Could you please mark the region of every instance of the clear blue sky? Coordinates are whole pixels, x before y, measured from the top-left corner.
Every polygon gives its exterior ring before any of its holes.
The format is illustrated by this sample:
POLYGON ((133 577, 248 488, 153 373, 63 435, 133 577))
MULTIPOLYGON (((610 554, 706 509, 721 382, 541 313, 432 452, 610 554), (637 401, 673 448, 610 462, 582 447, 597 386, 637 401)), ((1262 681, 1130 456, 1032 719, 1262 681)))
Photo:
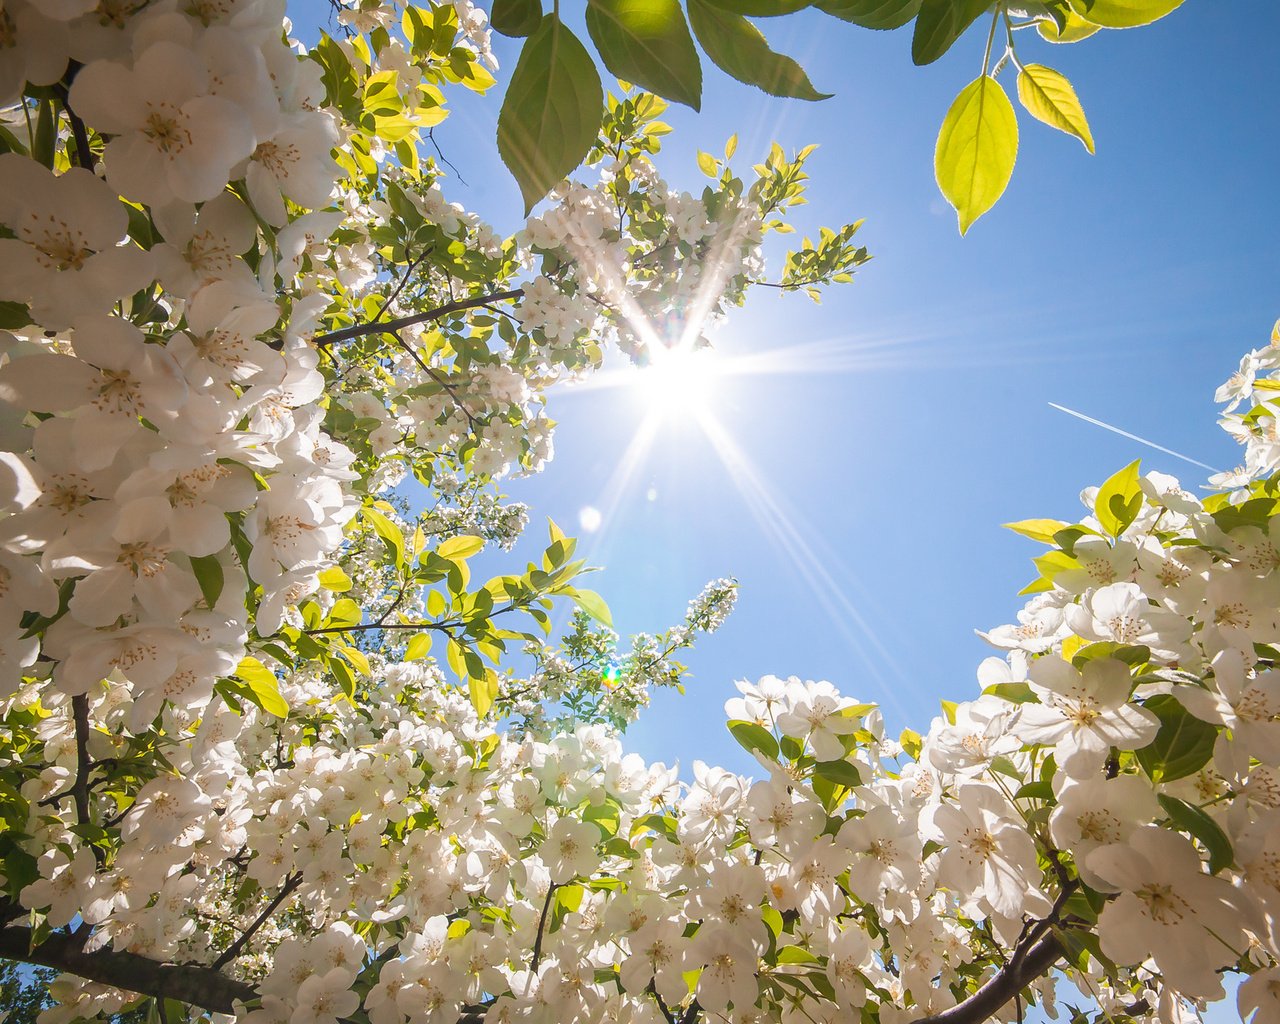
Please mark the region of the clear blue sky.
MULTIPOLYGON (((802 229, 866 217, 863 237, 876 259, 819 307, 798 296, 758 295, 717 337, 729 354, 821 346, 827 355, 809 373, 731 380, 716 402, 717 417, 817 559, 808 569, 757 522, 708 440, 689 424, 664 428, 629 492, 609 495, 609 482, 645 411, 634 395, 553 393, 557 455, 543 474, 507 488, 535 511, 528 554, 542 538, 545 515, 571 529, 583 506, 618 507, 580 549, 608 569, 592 582, 609 600, 620 632, 658 629, 676 620, 706 579, 731 574, 742 580, 739 608, 689 660, 695 675, 687 697, 662 697, 629 735, 629 746, 654 759, 703 759, 752 770, 723 727, 722 706, 735 680, 770 673, 832 680, 847 694, 883 703, 890 727, 926 728, 940 697, 972 697, 976 664, 991 652, 972 631, 1012 620, 1037 546, 999 528, 1002 522, 1036 516, 1079 518, 1078 492, 1135 458, 1199 486, 1205 472, 1050 409, 1051 401, 1108 421, 1220 469, 1238 462, 1236 448, 1216 426, 1212 392, 1246 350, 1264 343, 1280 308, 1277 112, 1280 74, 1272 43, 1280 32, 1280 10, 1271 0, 1192 1, 1157 25, 1056 48, 1024 32, 1021 59, 1049 64, 1071 77, 1091 121, 1099 153, 1022 115, 1019 164, 1004 199, 962 239, 932 179, 936 130, 954 94, 977 73, 983 41, 975 29, 929 69, 911 66, 908 31, 873 33, 814 15, 759 22, 777 48, 798 57, 830 100, 816 104, 772 99, 709 69, 702 114, 671 108, 675 128, 659 166, 678 185, 701 188, 693 150, 717 150, 738 131, 744 169, 776 139, 789 148, 819 142, 802 229), (823 570, 835 583, 815 590, 811 578, 823 570)), ((498 161, 493 136, 503 76, 515 65, 515 45, 500 39, 500 88, 484 100, 461 97, 435 137, 468 184, 447 183, 447 193, 506 231, 520 226, 519 192, 498 161)))

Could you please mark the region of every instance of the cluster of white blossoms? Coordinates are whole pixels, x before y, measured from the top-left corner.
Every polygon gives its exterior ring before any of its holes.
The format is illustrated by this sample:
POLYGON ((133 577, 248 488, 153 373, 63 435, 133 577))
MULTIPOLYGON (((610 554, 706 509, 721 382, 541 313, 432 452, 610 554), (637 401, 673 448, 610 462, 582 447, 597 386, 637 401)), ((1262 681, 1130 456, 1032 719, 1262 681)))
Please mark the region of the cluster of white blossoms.
MULTIPOLYGON (((509 240, 445 199, 437 170, 420 156, 422 133, 443 118, 445 87, 487 88, 485 18, 470 4, 345 3, 350 38, 291 43, 281 0, 5 0, 0 22, 0 174, 0 906, 0 953, 66 968, 42 1024, 92 1020, 160 996, 158 1015, 231 1016, 258 1024, 419 1024, 792 1022, 906 1024, 956 1007, 955 1024, 1083 998, 1102 1016, 1182 1021, 1238 970, 1241 1012, 1280 1022, 1280 530, 1277 347, 1252 354, 1220 395, 1247 462, 1203 501, 1135 463, 1086 495, 1082 522, 1029 521, 1014 528, 1049 545, 1018 621, 982 634, 1004 653, 979 667, 980 696, 893 740, 878 711, 825 683, 763 677, 727 703, 730 731, 761 763, 755 780, 696 762, 692 781, 623 751, 619 735, 657 686, 680 684, 676 653, 719 626, 736 595, 733 580, 711 583, 678 626, 618 653, 603 600, 576 585, 584 568, 554 524, 541 563, 473 585, 469 560, 490 541, 507 547, 528 517, 486 487, 505 472, 536 470, 552 453, 544 389, 599 364, 606 335, 642 358, 653 344, 690 344, 761 276, 760 239, 801 196, 801 163, 774 151, 748 188, 719 162, 703 196, 671 192, 652 168, 662 102, 633 92, 607 101, 595 184, 561 184, 552 207, 509 240), (437 502, 415 523, 382 495, 412 472, 437 502), (549 640, 556 598, 581 609, 567 637, 549 640)), ((790 261, 789 290, 840 279, 865 258, 846 227, 790 261)))

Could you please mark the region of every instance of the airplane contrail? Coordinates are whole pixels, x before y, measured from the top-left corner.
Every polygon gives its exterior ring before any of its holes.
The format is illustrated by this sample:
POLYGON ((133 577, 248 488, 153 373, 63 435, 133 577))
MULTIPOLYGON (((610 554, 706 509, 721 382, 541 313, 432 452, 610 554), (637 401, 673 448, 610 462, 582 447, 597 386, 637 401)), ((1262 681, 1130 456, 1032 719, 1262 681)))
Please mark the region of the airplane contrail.
POLYGON ((1051 407, 1067 414, 1164 453, 1215 473, 1221 472, 1214 467, 1100 420, 1053 402, 1047 402, 1051 407))

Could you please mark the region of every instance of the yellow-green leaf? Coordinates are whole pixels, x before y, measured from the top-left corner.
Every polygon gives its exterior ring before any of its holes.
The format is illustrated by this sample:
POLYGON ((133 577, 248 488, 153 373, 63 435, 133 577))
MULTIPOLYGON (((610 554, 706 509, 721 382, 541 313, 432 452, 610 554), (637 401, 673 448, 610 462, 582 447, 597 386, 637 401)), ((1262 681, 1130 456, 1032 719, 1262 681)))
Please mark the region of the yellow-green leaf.
POLYGON ((484 547, 484 541, 482 537, 467 535, 461 535, 447 539, 438 546, 436 553, 441 557, 452 561, 463 560, 479 552, 484 547))
POLYGON ((342 593, 350 590, 353 582, 341 567, 334 566, 321 571, 318 575, 319 582, 322 587, 332 592, 342 593))
POLYGON ((419 660, 428 655, 432 645, 432 637, 430 633, 425 632, 414 635, 408 642, 404 656, 406 662, 419 660))
POLYGON ((366 677, 371 677, 372 673, 370 664, 366 655, 357 648, 347 645, 337 644, 336 647, 351 664, 366 677))
POLYGON ((954 101, 945 118, 938 138, 935 156, 935 173, 940 190, 957 212, 961 234, 994 205, 1006 188, 1013 172, 1018 146, 1018 128, 1013 107, 1000 85, 991 76, 983 75, 965 87, 954 101))
POLYGON ((704 174, 710 178, 714 178, 718 177, 718 164, 715 158, 709 154, 699 150, 697 152, 697 161, 699 168, 704 174))
POLYGON ((1068 523, 1051 519, 1030 519, 1021 521, 1003 524, 1004 528, 1009 529, 1021 535, 1046 544, 1055 544, 1054 535, 1059 531, 1067 527, 1068 523))
POLYGON ((607 627, 612 627, 611 613, 606 603, 598 593, 590 590, 576 590, 572 596, 576 604, 589 615, 607 627))
POLYGON ((1140 461, 1135 461, 1111 477, 1099 488, 1095 501, 1095 515, 1100 523, 1112 536, 1119 537, 1137 517, 1142 505, 1142 495, 1139 478, 1140 461))
POLYGON ((492 706, 499 690, 498 677, 492 669, 486 669, 482 676, 471 676, 468 681, 468 690, 471 701, 479 717, 484 718, 492 706))
POLYGON ((426 605, 428 614, 434 618, 442 616, 446 610, 447 605, 444 596, 440 591, 432 590, 427 595, 426 605))
POLYGON ((1061 28, 1050 18, 1042 19, 1037 26, 1039 34, 1047 41, 1058 44, 1073 43, 1090 37, 1100 31, 1101 27, 1081 17, 1074 12, 1068 10, 1063 12, 1064 22, 1061 28))
POLYGON ((1086 20, 1107 28, 1128 28, 1149 24, 1164 17, 1180 6, 1185 0, 1069 0, 1071 7, 1086 20))
POLYGON ((1095 151, 1094 142, 1085 114, 1073 87, 1067 78, 1055 70, 1039 64, 1029 64, 1024 67, 1018 77, 1017 84, 1019 99, 1026 110, 1039 120, 1079 139, 1091 154, 1095 151))
POLYGON ((282 719, 288 716, 289 706, 280 693, 278 681, 274 673, 254 657, 245 657, 237 666, 235 676, 248 685, 259 705, 265 711, 282 719))

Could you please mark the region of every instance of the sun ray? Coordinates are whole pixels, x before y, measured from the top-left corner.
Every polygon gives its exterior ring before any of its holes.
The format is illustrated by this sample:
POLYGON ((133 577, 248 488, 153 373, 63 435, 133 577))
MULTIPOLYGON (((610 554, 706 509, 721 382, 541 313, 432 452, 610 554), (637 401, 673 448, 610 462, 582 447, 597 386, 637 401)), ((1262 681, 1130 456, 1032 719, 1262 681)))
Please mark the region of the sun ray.
POLYGON ((835 627, 850 644, 879 688, 884 699, 900 715, 907 716, 907 707, 896 697, 897 687, 890 685, 868 648, 874 651, 895 676, 905 681, 907 676, 892 654, 877 638, 875 632, 805 539, 802 519, 794 511, 789 512, 763 483, 746 455, 714 416, 704 412, 697 419, 758 524, 784 551, 805 580, 835 627), (857 631, 849 626, 851 619, 857 631))

